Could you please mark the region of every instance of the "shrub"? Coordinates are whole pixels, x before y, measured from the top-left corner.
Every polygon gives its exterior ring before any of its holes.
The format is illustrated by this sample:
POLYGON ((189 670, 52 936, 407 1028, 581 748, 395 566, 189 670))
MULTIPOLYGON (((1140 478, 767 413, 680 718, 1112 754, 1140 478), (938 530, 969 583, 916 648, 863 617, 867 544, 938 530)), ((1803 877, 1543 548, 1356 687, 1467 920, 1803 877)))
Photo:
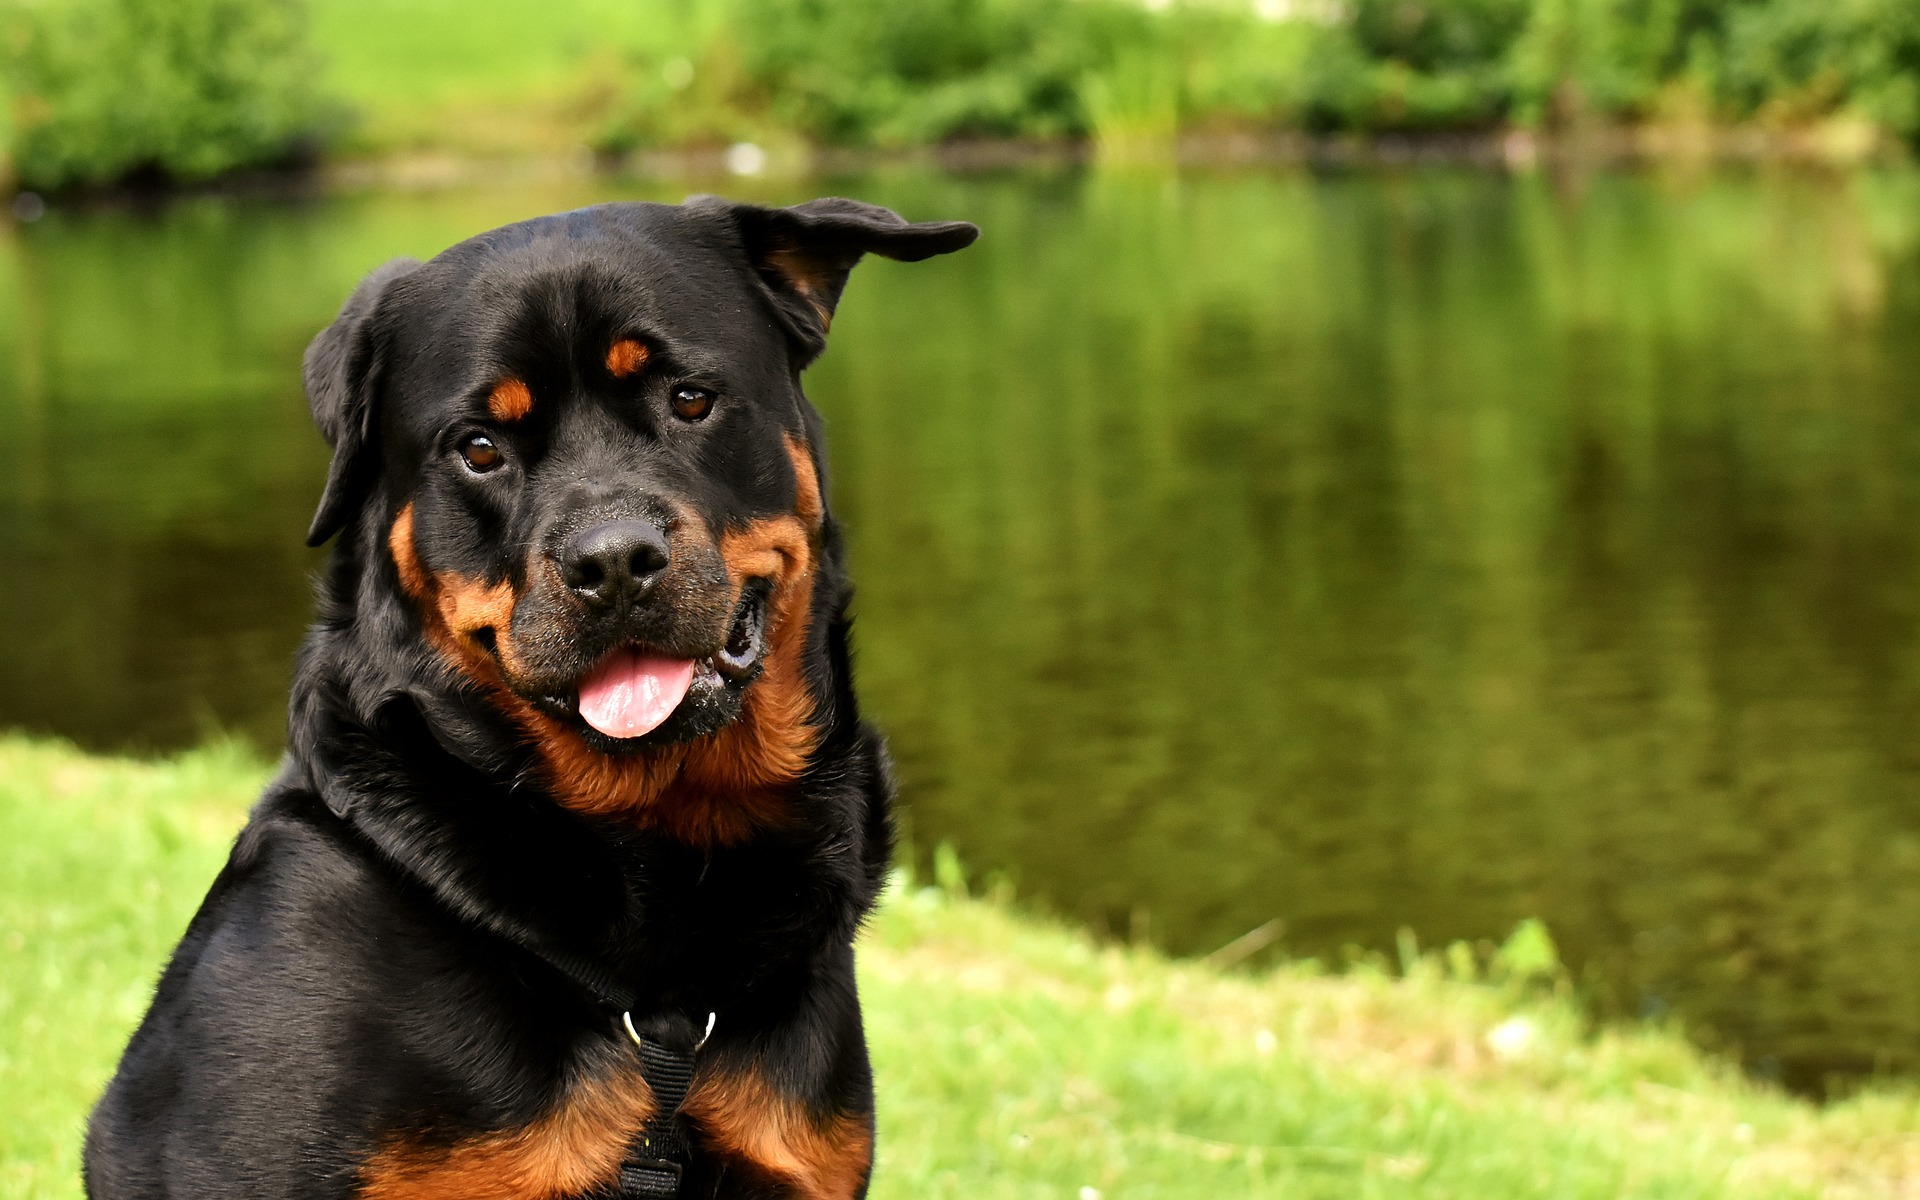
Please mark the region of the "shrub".
MULTIPOLYGON (((1910 138, 1920 138, 1920 0, 676 0, 649 5, 643 43, 612 52, 626 64, 617 89, 580 108, 599 124, 591 140, 601 150, 799 139, 844 146, 909 146, 969 137, 1093 138, 1105 152, 1163 157, 1179 134, 1198 130, 1482 130, 1518 124, 1631 121, 1670 115, 1782 125, 1846 116, 1910 138)), ((0 81, 13 90, 13 147, 22 184, 49 188, 151 174, 190 180, 293 158, 334 125, 317 91, 302 0, 0 0, 0 81)), ((480 17, 498 0, 468 0, 480 17)))
POLYGON ((1092 137, 1106 148, 1165 146, 1181 131, 1219 127, 1373 131, 1489 129, 1507 122, 1561 124, 1646 119, 1683 103, 1721 117, 1781 122, 1849 113, 1909 137, 1920 135, 1920 5, 1911 0, 1112 0, 713 0, 717 19, 697 48, 644 62, 609 145, 666 144, 785 132, 834 145, 906 145, 970 136, 1092 137), (678 94, 662 80, 698 81, 678 94))
POLYGON ((1525 28, 1515 42, 1510 57, 1510 76, 1514 90, 1514 115, 1524 123, 1566 124, 1590 115, 1621 119, 1642 116, 1652 110, 1662 82, 1675 75, 1682 38, 1683 0, 1534 0, 1525 28))
POLYGON ((1498 67, 1535 6, 1527 0, 1356 0, 1349 19, 1357 44, 1373 59, 1398 62, 1417 72, 1482 71, 1498 67))
POLYGON ((183 180, 201 180, 242 167, 284 163, 312 146, 323 125, 323 109, 315 84, 317 65, 306 40, 305 11, 298 0, 76 0, 21 9, 3 51, 13 94, 16 171, 23 186, 46 188, 113 182, 148 174, 183 180))
POLYGON ((1085 35, 1098 33, 1080 5, 1063 0, 740 0, 734 29, 744 70, 758 83, 778 123, 812 138, 834 144, 911 144, 969 136, 1054 136, 1083 133, 1087 127, 1078 92, 1078 80, 1098 50, 1085 35))
POLYGON ((1720 83, 1722 93, 1738 114, 1789 121, 1816 118, 1847 109, 1909 138, 1920 132, 1920 8, 1907 0, 1771 0, 1767 3, 1735 6, 1726 19, 1720 83))
POLYGON ((590 139, 595 152, 616 154, 643 148, 665 147, 718 146, 765 136, 767 123, 757 84, 742 71, 737 48, 729 38, 713 35, 703 45, 671 39, 628 56, 627 85, 613 112, 590 139))

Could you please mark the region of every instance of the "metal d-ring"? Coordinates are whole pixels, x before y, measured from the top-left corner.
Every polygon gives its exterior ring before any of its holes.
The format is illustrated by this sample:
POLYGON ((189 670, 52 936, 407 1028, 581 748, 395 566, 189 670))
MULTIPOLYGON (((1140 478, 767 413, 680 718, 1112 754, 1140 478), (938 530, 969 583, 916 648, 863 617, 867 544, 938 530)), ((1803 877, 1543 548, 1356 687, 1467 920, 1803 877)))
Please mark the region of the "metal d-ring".
MULTIPOLYGON (((703 1048, 710 1038, 717 1023, 717 1012, 709 1012, 704 1032, 694 1047, 695 1053, 703 1048)), ((644 1044, 643 1039, 633 1024, 630 1011, 622 1013, 622 1022, 627 1033, 637 1048, 644 1044)))

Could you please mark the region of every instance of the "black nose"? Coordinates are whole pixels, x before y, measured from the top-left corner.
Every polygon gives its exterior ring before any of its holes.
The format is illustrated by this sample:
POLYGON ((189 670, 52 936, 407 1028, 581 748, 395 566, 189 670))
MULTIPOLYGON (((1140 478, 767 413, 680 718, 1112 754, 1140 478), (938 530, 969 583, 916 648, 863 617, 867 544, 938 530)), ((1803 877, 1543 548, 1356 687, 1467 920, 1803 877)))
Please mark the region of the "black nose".
POLYGON ((669 565, 669 548, 665 533, 652 522, 643 520, 618 520, 589 527, 569 539, 560 552, 559 567, 567 587, 595 608, 618 609, 627 607, 644 595, 669 565))

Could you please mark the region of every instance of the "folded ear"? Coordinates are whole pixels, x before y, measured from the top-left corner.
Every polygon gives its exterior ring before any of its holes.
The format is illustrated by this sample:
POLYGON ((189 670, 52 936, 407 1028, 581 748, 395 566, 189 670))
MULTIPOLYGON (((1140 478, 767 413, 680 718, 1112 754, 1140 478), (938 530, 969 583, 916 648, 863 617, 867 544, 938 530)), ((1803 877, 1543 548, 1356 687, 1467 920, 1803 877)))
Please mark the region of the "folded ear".
POLYGON ((311 342, 303 361, 303 378, 313 419, 334 452, 324 491, 307 537, 309 546, 318 546, 343 527, 365 495, 377 457, 372 451, 375 405, 383 351, 382 302, 392 283, 420 267, 416 259, 395 259, 375 270, 353 292, 334 321, 311 342))
POLYGON ((871 253, 902 261, 915 261, 965 248, 979 236, 977 226, 961 221, 910 223, 887 208, 833 196, 778 210, 698 196, 689 205, 724 209, 734 222, 745 249, 798 348, 801 367, 818 355, 850 272, 864 254, 871 253))

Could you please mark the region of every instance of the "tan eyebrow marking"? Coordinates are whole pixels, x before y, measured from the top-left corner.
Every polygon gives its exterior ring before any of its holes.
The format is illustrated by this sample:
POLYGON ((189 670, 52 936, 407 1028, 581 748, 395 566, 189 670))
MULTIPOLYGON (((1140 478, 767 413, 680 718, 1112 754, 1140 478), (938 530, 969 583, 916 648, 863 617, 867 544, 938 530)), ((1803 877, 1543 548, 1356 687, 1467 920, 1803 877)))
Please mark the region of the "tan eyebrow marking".
POLYGON ((624 338, 614 342, 608 350, 605 361, 608 370, 615 378, 626 378, 640 371, 648 361, 649 352, 646 346, 636 339, 624 338))
POLYGON ((530 390, 524 382, 515 378, 508 378, 495 385, 488 397, 488 410, 494 418, 503 422, 513 422, 522 419, 531 411, 533 400, 530 390))

